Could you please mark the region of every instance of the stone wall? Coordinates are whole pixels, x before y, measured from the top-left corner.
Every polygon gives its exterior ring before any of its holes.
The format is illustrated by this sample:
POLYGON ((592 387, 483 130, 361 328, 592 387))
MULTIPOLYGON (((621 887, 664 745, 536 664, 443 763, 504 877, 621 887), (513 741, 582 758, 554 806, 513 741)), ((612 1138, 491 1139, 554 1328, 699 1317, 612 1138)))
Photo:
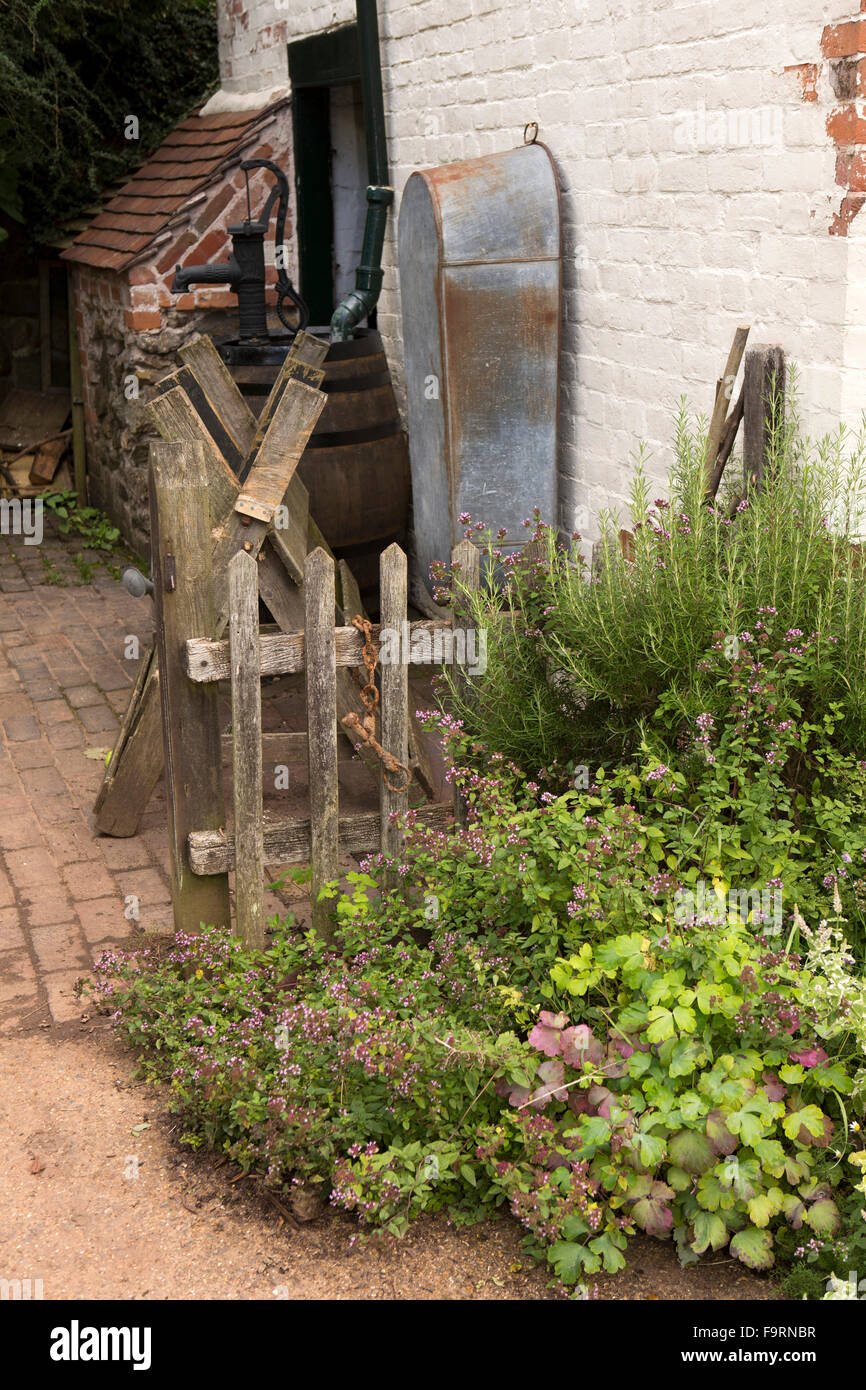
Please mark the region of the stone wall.
POLYGON ((211 332, 216 338, 229 332, 232 324, 225 310, 202 310, 195 314, 173 308, 161 311, 159 327, 142 333, 135 325, 136 311, 131 308, 131 288, 122 275, 74 264, 69 270, 74 277, 77 325, 82 366, 86 428, 89 499, 113 519, 133 549, 145 559, 149 557, 149 518, 147 479, 149 443, 159 437, 150 421, 147 406, 156 383, 178 365, 176 351, 199 332, 211 332))

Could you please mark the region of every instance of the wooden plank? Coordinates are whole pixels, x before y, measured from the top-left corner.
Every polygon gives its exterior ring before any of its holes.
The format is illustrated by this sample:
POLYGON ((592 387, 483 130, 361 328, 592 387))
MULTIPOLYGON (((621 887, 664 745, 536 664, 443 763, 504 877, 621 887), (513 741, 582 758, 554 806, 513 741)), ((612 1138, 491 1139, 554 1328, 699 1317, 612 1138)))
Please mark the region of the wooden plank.
POLYGON ((289 380, 273 414, 251 470, 235 503, 235 510, 266 523, 272 521, 283 499, 289 483, 327 398, 323 393, 296 380, 289 380))
MULTIPOLYGON (((471 592, 480 587, 480 552, 471 541, 465 539, 452 549, 451 559, 452 567, 458 569, 460 585, 471 592)), ((452 628, 458 628, 470 618, 469 599, 457 593, 452 611, 452 628)), ((460 789, 455 784, 453 791, 455 821, 460 825, 466 825, 468 816, 467 805, 460 793, 460 789)), ((457 685, 464 691, 468 688, 469 678, 465 668, 457 662, 455 645, 455 658, 452 664, 453 677, 457 685)))
POLYGON ((39 331, 40 353, 40 382, 42 391, 47 392, 52 386, 51 300, 50 267, 46 260, 38 260, 37 265, 39 292, 39 331))
POLYGON ((202 445, 211 516, 216 520, 226 516, 234 506, 239 490, 238 482, 194 408, 185 391, 178 386, 157 397, 150 402, 149 409, 157 429, 164 441, 171 444, 194 442, 202 445))
POLYGON ((760 487, 772 442, 773 432, 781 429, 784 418, 784 402, 786 371, 784 350, 779 345, 763 345, 747 352, 744 376, 744 409, 743 460, 746 486, 760 487))
MULTIPOLYGON (((265 515, 257 519, 249 509, 244 510, 243 498, 271 498, 276 493, 283 498, 291 476, 324 405, 324 396, 292 381, 280 402, 272 428, 279 428, 279 444, 273 453, 268 454, 268 442, 273 437, 270 430, 242 493, 237 498, 234 509, 214 534, 215 545, 213 559, 215 608, 222 619, 228 599, 228 571, 232 557, 242 550, 255 557, 265 541, 270 519, 265 515)), ((265 513, 271 508, 264 506, 265 513)))
POLYGON ((183 645, 190 632, 210 630, 214 622, 208 504, 209 477, 201 442, 170 443, 154 442, 150 451, 151 527, 155 609, 169 821, 172 896, 175 930, 193 933, 203 924, 230 925, 228 877, 224 874, 207 881, 191 873, 187 858, 187 837, 193 826, 214 830, 225 823, 222 782, 218 695, 216 688, 201 690, 187 679, 181 664, 183 645))
POLYGON ((291 581, 285 571, 281 557, 276 549, 274 532, 268 534, 266 544, 259 553, 259 593, 276 622, 284 633, 292 633, 301 629, 304 622, 304 610, 303 591, 291 581))
MULTIPOLYGON (((185 670, 193 681, 206 683, 230 678, 230 661, 227 641, 196 638, 186 642, 185 670)), ((293 674, 304 670, 305 660, 304 632, 298 631, 290 634, 268 634, 261 637, 261 675, 293 674)), ((451 620, 422 620, 407 625, 404 633, 411 664, 426 665, 428 660, 412 660, 412 645, 420 651, 423 645, 445 638, 450 649, 451 620)), ((364 641, 362 634, 353 627, 336 628, 336 662, 338 667, 357 666, 361 663, 364 641)), ((372 624, 373 639, 378 648, 380 624, 372 624)))
POLYGON ((79 504, 88 499, 87 476, 87 452, 84 402, 83 397, 83 373, 77 322, 77 306, 75 296, 75 282, 72 274, 67 275, 67 315, 69 339, 69 360, 71 411, 71 421, 73 429, 73 460, 74 486, 79 504))
POLYGON ((263 439, 269 422, 288 381, 292 379, 300 380, 313 387, 321 388, 325 374, 319 369, 329 350, 329 343, 301 331, 296 336, 290 353, 284 361, 275 379, 258 421, 255 425, 248 448, 247 459, 240 477, 245 478, 254 461, 263 439))
POLYGON ((61 458, 68 448, 68 439, 71 431, 61 437, 44 443, 39 446, 29 472, 29 480, 31 484, 44 486, 52 482, 59 466, 61 458))
POLYGON ((175 387, 180 387, 185 391, 196 412, 231 470, 237 477, 243 465, 246 453, 237 446, 232 435, 225 427, 191 369, 186 366, 182 366, 161 380, 155 386, 152 400, 166 394, 175 387))
MULTIPOLYGON (((309 864, 311 856, 311 822, 306 820, 289 820, 264 826, 264 853, 266 866, 309 864)), ((192 831, 188 839, 189 860, 194 872, 201 875, 227 873, 233 868, 235 853, 233 835, 218 831, 192 831)), ((339 851, 341 855, 363 854, 378 850, 381 838, 381 819, 379 813, 367 813, 339 818, 339 851)), ((417 822, 435 829, 445 829, 452 821, 452 811, 449 805, 437 804, 419 807, 414 813, 417 822)))
MULTIPOLYGON (((289 575, 299 587, 303 584, 303 571, 306 554, 318 544, 310 542, 309 525, 309 494, 299 473, 295 470, 274 521, 272 534, 276 548, 289 575)), ((323 546, 326 550, 330 553, 329 547, 323 546)))
POLYGON ((334 619, 335 599, 334 560, 318 547, 307 558, 305 572, 306 695, 309 749, 309 775, 312 921, 314 930, 327 941, 333 940, 333 925, 328 902, 318 900, 323 885, 337 876, 339 859, 338 822, 336 660, 334 619))
POLYGON ((209 336, 200 335, 178 350, 178 356, 194 376, 208 404, 230 436, 242 463, 249 451, 256 427, 255 417, 209 336))
MULTIPOLYGON (((381 663, 381 746, 404 765, 408 763, 408 663, 402 660, 381 663)), ((401 633, 407 616, 407 562, 405 553, 395 542, 380 555, 380 603, 382 627, 401 633)), ((392 789, 400 786, 402 774, 385 774, 380 764, 381 853, 393 859, 400 858, 403 846, 403 829, 395 817, 408 806, 408 786, 402 791, 392 789)))
POLYGON ((101 833, 120 838, 129 837, 137 833, 142 812, 161 774, 163 765, 163 748, 158 663, 152 647, 142 656, 136 682, 94 807, 95 829, 101 833))
POLYGON ((735 332, 722 379, 717 388, 708 431, 705 454, 705 465, 708 481, 714 468, 734 386, 745 349, 750 330, 748 325, 738 327, 735 332))
POLYGON ((233 784, 235 859, 235 908, 238 935, 249 949, 262 950, 264 946, 264 882, 261 683, 259 671, 258 567, 255 558, 241 550, 229 562, 229 636, 232 668, 231 675, 233 748, 233 784))

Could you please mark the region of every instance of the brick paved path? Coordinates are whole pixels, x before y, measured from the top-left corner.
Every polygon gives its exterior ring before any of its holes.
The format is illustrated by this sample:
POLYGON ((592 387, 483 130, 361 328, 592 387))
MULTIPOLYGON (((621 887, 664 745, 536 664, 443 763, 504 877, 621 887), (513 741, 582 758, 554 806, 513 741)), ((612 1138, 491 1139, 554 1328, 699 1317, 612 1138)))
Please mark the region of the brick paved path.
MULTIPOLYGON (((0 536, 0 1034, 78 1019, 83 1008, 71 989, 102 950, 129 937, 134 924, 124 916, 131 894, 139 900, 138 927, 149 932, 168 932, 171 922, 165 801, 161 782, 135 837, 115 840, 93 833, 92 807, 104 771, 104 756, 86 752, 112 747, 138 664, 124 655, 128 636, 136 636, 143 647, 152 629, 152 603, 134 599, 101 567, 86 584, 72 558, 79 549, 47 534, 41 546, 27 546, 18 538, 0 536)), ((285 911, 285 900, 269 895, 268 911, 285 911)))

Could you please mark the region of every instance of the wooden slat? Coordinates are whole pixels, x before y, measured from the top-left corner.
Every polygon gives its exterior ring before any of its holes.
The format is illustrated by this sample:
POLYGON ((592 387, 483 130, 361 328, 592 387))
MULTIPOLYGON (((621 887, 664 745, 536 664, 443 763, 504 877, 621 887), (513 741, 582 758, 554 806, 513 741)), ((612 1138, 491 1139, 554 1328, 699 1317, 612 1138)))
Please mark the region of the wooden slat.
POLYGON ((181 366, 161 380, 155 386, 152 400, 166 393, 176 386, 184 390, 196 412, 234 475, 239 476, 244 460, 244 451, 238 447, 232 435, 224 426, 208 397, 202 389, 196 376, 188 366, 181 366))
POLYGON ((296 380, 290 380, 278 402, 250 472, 236 501, 235 509, 239 512, 269 524, 283 500, 289 482, 327 398, 321 392, 296 380))
POLYGON ((255 425, 248 449, 247 463, 240 476, 245 477, 253 463, 263 440, 267 427, 288 380, 298 379, 313 387, 321 388, 325 373, 318 371, 330 348, 328 343, 301 330, 294 339, 291 352, 284 361, 278 372, 258 421, 255 425))
MULTIPOLYGON (((299 631, 289 634, 268 634, 261 637, 261 675, 293 674, 304 670, 305 660, 304 632, 299 631)), ((230 678, 230 662, 227 642, 198 638, 187 641, 185 665, 189 678, 198 682, 211 682, 230 678)), ((336 662, 338 667, 357 666, 361 663, 364 643, 362 634, 352 627, 336 628, 336 662)), ((422 620, 408 625, 408 643, 422 644, 426 635, 431 641, 439 634, 446 635, 452 627, 451 620, 422 620)), ((372 626, 373 639, 378 647, 379 624, 372 626)), ((410 664, 428 664, 410 660, 410 664)))
MULTIPOLYGON (((311 855, 311 821, 304 819, 264 825, 264 848, 265 864, 270 867, 280 865, 309 864, 311 855)), ((234 867, 234 836, 216 831, 193 831, 188 841, 190 863, 195 873, 202 875, 226 873, 234 867)), ((356 855, 378 850, 381 837, 381 819, 378 812, 339 817, 339 851, 341 855, 356 855)), ((422 806, 413 813, 416 821, 435 829, 445 829, 452 821, 451 807, 443 804, 422 806)))
MULTIPOLYGON (((215 545, 213 559, 216 610, 222 616, 227 600, 227 577, 230 560, 240 549, 255 557, 268 535, 269 516, 258 518, 244 508, 244 498, 272 498, 277 494, 281 502, 305 445, 321 413, 325 399, 323 395, 292 380, 278 405, 277 412, 262 449, 232 512, 214 534, 215 545), (275 440, 269 452, 269 441, 275 440)), ((266 514, 271 508, 266 505, 262 509, 266 514)))
MULTIPOLYGON (((404 765, 408 763, 408 664, 400 660, 381 664, 381 746, 404 765)), ((405 553, 395 542, 380 556, 380 602, 382 626, 402 633, 407 611, 407 562, 405 553)), ((408 803, 408 786, 403 792, 392 790, 389 784, 400 786, 402 774, 390 774, 386 777, 380 765, 381 852, 391 858, 399 858, 403 844, 403 831, 399 822, 391 822, 391 816, 404 810, 408 803)))
POLYGON ((316 548, 318 541, 311 544, 309 506, 309 494, 297 470, 292 477, 275 520, 272 533, 275 547, 287 572, 298 586, 302 585, 304 560, 309 550, 316 548))
MULTIPOLYGON (((480 552, 471 541, 464 539, 453 549, 451 558, 452 568, 458 568, 460 586, 471 592, 477 590, 480 584, 480 552)), ((469 609, 469 600, 458 592, 452 610, 452 627, 459 627, 471 620, 469 609)), ((467 807, 456 784, 453 791, 455 820, 458 824, 465 825, 467 820, 467 807)), ((452 667, 454 682, 465 690, 468 684, 469 678, 465 668, 460 666, 455 657, 452 667)))
POLYGON ((236 851, 235 870, 235 908, 238 934, 249 949, 262 950, 264 945, 264 856, 262 830, 263 805, 262 786, 262 736, 261 683, 259 673, 258 567, 255 559, 243 550, 233 556, 228 567, 229 593, 229 636, 231 656, 231 695, 232 701, 234 830, 236 851))
POLYGON ((207 478, 210 512, 215 520, 225 517, 233 507, 239 491, 238 482, 182 388, 176 387, 150 401, 149 408, 158 432, 167 443, 195 442, 202 445, 207 478))
POLYGON ((137 833, 143 809, 152 793, 163 767, 163 751, 158 662, 153 647, 142 656, 137 679, 94 807, 96 831, 118 838, 129 837, 137 833))
POLYGON ((209 481, 202 444, 154 442, 150 449, 151 532, 166 785, 168 794, 172 898, 176 931, 197 932, 201 925, 230 925, 228 878, 224 874, 208 882, 190 873, 187 857, 187 837, 193 826, 214 830, 225 823, 221 767, 221 745, 217 689, 201 690, 187 679, 181 665, 182 645, 190 632, 210 628, 214 622, 208 504, 209 481))
POLYGON ((318 901, 323 885, 338 876, 338 818, 336 660, 334 618, 335 600, 334 560, 318 547, 307 558, 304 583, 306 650, 306 694, 309 749, 309 775, 312 919, 314 930, 327 941, 333 940, 333 924, 328 901, 318 901))

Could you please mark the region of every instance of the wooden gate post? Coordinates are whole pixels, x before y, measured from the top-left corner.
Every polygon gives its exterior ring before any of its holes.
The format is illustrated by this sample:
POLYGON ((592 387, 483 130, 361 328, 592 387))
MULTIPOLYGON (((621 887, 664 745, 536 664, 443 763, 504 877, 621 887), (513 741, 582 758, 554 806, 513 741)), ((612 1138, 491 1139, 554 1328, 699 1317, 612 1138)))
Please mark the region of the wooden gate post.
POLYGON ((183 663, 186 639, 212 630, 214 618, 208 493, 202 445, 194 443, 170 444, 155 441, 150 448, 150 505, 155 609, 169 822, 172 898, 176 931, 195 932, 203 925, 229 925, 231 920, 227 873, 203 878, 192 873, 187 860, 187 837, 192 828, 216 830, 225 824, 217 686, 194 685, 187 677, 183 663))
POLYGON ((230 658, 231 662, 233 787, 235 854, 235 905, 238 934, 249 949, 264 949, 264 875, 261 681, 259 643, 258 566, 252 555, 240 550, 228 565, 230 658))
POLYGON ((305 663, 311 839, 311 896, 313 929, 327 942, 333 941, 333 924, 328 901, 319 902, 319 893, 324 884, 337 877, 339 858, 339 818, 338 805, 335 598, 335 574, 333 558, 319 547, 306 556, 304 580, 305 622, 305 663))
MULTIPOLYGON (((380 556, 380 596, 381 626, 397 633, 397 660, 381 664, 381 745, 403 764, 408 765, 408 686, 409 652, 403 652, 404 628, 407 618, 407 559, 402 549, 395 542, 380 556)), ((391 858, 400 857, 403 845, 404 833, 401 823, 391 823, 391 815, 405 810, 408 804, 408 788, 403 792, 391 790, 380 764, 381 853, 391 858)))

